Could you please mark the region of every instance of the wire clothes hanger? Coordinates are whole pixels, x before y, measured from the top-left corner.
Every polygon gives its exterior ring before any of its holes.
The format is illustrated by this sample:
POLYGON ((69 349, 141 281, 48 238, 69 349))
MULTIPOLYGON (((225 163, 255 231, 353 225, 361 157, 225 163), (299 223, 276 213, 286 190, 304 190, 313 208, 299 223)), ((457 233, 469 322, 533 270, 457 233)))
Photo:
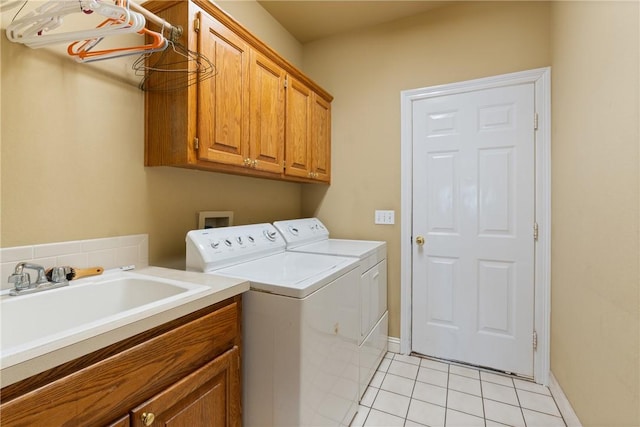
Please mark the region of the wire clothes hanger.
POLYGON ((190 50, 178 42, 177 37, 169 41, 170 48, 158 54, 147 53, 136 60, 131 66, 136 75, 142 77, 139 87, 142 91, 161 92, 168 92, 179 91, 215 75, 215 66, 205 55, 190 50))

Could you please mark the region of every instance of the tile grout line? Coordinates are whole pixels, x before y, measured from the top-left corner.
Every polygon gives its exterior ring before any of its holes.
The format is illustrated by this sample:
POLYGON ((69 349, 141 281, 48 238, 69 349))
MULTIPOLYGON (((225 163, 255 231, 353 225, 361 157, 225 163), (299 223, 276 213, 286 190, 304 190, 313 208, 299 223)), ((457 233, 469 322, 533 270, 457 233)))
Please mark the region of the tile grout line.
POLYGON ((451 368, 451 364, 447 364, 447 385, 446 389, 447 389, 445 401, 445 402, 444 423, 442 424, 446 427, 447 422, 447 417, 449 398, 449 384, 450 378, 451 372, 450 374, 451 368))
POLYGON ((480 395, 482 405, 483 415, 483 423, 485 427, 486 427, 486 423, 487 419, 485 409, 484 397, 483 388, 483 383, 480 371, 478 371, 478 377, 480 385, 480 389, 481 397, 480 395))
POLYGON ((418 381, 417 380, 418 375, 422 364, 422 360, 420 360, 418 366, 418 371, 417 371, 414 379, 413 380, 413 386, 411 392, 411 394, 409 400, 409 404, 407 408, 403 425, 406 425, 406 423, 408 419, 408 414, 412 404, 414 391, 418 381))
POLYGON ((522 404, 520 400, 520 397, 515 386, 515 381, 514 383, 513 378, 511 378, 511 382, 512 382, 518 403, 518 404, 524 425, 526 427, 527 427, 527 424, 523 409, 522 404))
MULTIPOLYGON (((372 410, 374 409, 373 406, 381 388, 381 387, 380 387, 376 393, 376 394, 372 401, 368 411, 367 416, 363 422, 363 427, 365 426, 367 421, 371 415, 372 410)), ((383 376, 380 385, 381 386, 384 381, 384 379, 385 379, 392 361, 393 361, 395 357, 392 352, 391 354, 389 366, 385 372, 376 370, 376 372, 383 372, 383 376)), ((386 357, 383 357, 383 362, 385 358, 386 357)), ((391 352, 387 352, 388 355, 391 352)), ((370 387, 369 385, 366 387, 370 387)))
POLYGON ((567 426, 567 423, 563 416, 562 412, 559 407, 555 397, 549 388, 550 395, 559 413, 565 427, 567 426))

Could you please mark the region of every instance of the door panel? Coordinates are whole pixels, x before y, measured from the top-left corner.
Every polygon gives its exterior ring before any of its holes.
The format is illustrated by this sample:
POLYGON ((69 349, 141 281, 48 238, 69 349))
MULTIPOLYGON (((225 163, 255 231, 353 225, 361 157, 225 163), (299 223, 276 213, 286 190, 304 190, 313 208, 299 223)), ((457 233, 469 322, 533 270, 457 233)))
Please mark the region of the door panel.
POLYGON ((330 103, 314 94, 312 106, 312 120, 311 143, 311 169, 314 174, 314 178, 325 182, 330 182, 330 157, 331 137, 330 133, 331 125, 331 108, 330 103))
POLYGON ((293 78, 289 76, 286 98, 286 111, 285 152, 286 167, 285 174, 287 175, 307 178, 311 169, 311 154, 310 150, 311 132, 311 127, 310 125, 312 104, 311 103, 312 93, 309 88, 304 85, 293 78))
POLYGON ((198 125, 199 148, 198 153, 199 159, 241 166, 248 156, 249 116, 249 47, 243 40, 218 22, 203 14, 199 14, 202 27, 199 34, 199 51, 215 63, 216 71, 213 77, 199 82, 198 95, 199 120, 198 125))
POLYGON ((413 236, 425 236, 425 245, 413 244, 413 269, 412 345, 414 352, 499 369, 527 376, 533 376, 533 351, 531 340, 533 331, 534 201, 534 173, 533 84, 517 85, 416 100, 413 104, 413 236))
POLYGON ((251 95, 250 159, 256 160, 255 169, 281 174, 283 168, 284 155, 283 148, 284 143, 285 105, 285 71, 272 61, 252 49, 251 54, 251 82, 252 86, 251 95))
POLYGON ((240 412, 240 402, 234 396, 240 396, 240 367, 239 363, 240 353, 238 347, 234 347, 225 353, 219 356, 188 376, 162 392, 148 400, 131 411, 132 427, 142 427, 149 424, 145 423, 145 417, 153 413, 152 423, 159 426, 172 427, 213 426, 236 427, 241 425, 240 412))

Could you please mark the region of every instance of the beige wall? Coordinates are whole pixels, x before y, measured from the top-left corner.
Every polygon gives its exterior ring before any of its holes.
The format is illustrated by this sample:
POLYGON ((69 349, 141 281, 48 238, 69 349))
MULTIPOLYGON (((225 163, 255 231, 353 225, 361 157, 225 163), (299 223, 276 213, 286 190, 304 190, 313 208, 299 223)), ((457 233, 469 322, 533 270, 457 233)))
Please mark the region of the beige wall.
POLYGON ((399 336, 400 320, 399 248, 400 226, 373 226, 375 208, 400 210, 400 90, 408 89, 552 65, 553 163, 552 298, 552 369, 585 426, 640 426, 640 313, 639 230, 640 226, 639 141, 638 2, 558 2, 544 3, 455 4, 425 15, 305 45, 303 69, 336 96, 333 106, 333 185, 329 188, 306 186, 303 190, 303 215, 319 215, 338 236, 389 241, 389 298, 392 336, 399 336))
MULTIPOLYGON (((300 216, 301 185, 282 182, 171 168, 144 168, 144 118, 143 93, 136 88, 127 60, 113 60, 95 65, 77 64, 67 57, 56 52, 65 49, 35 50, 8 42, 3 32, 1 74, 1 247, 142 233, 150 234, 150 263, 160 265, 181 265, 184 258, 184 238, 187 231, 197 227, 197 212, 201 210, 234 210, 236 223, 260 222, 300 216)), ((230 14, 250 29, 256 28, 256 33, 295 64, 301 61, 301 46, 255 2, 243 2, 243 6, 228 5, 230 14)), ((30 2, 29 7, 35 7, 39 2, 30 2)), ((3 29, 7 15, 3 15, 3 29)))
POLYGON ((390 335, 400 337, 400 94, 404 90, 541 67, 550 65, 549 34, 549 5, 545 3, 519 3, 458 3, 424 14, 366 30, 305 45, 303 63, 305 71, 335 96, 332 106, 332 175, 332 184, 329 188, 306 186, 303 191, 303 215, 318 215, 338 237, 384 240, 388 242, 390 335), (396 225, 373 225, 374 209, 393 209, 396 213, 396 225))
POLYGON ((559 2, 552 5, 552 127, 552 179, 553 183, 552 214, 552 317, 551 368, 585 426, 640 426, 640 311, 639 228, 640 224, 639 91, 639 35, 640 11, 637 2, 606 2, 559 2))

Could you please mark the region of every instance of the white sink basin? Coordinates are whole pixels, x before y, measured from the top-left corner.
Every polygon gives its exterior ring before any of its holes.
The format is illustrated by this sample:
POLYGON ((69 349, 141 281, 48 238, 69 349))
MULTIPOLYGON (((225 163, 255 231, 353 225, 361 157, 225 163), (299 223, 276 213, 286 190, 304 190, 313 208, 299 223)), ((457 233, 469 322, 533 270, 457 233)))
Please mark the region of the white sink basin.
POLYGON ((117 327, 138 319, 142 316, 151 315, 178 303, 182 300, 206 290, 206 286, 156 277, 124 272, 115 272, 96 279, 83 279, 71 282, 70 286, 21 296, 5 296, 0 302, 1 336, 1 364, 3 368, 11 364, 12 357, 20 354, 23 359, 25 351, 34 357, 49 351, 102 332, 107 328, 117 327))

